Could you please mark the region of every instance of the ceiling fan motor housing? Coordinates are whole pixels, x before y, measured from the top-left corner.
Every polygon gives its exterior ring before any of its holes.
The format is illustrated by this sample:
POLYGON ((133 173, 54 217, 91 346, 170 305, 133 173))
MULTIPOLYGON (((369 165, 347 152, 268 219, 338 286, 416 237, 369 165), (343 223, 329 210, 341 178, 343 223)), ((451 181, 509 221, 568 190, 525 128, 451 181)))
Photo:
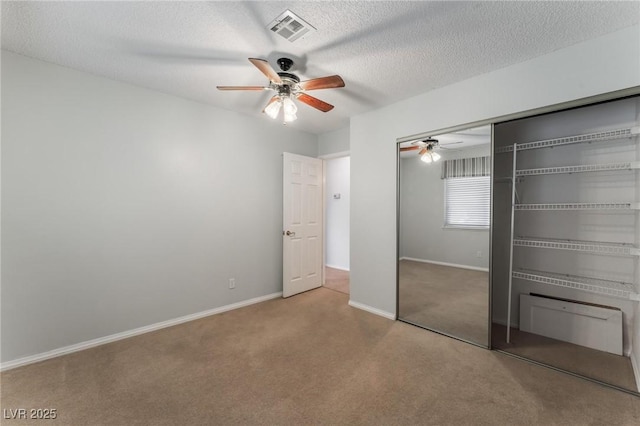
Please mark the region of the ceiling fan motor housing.
POLYGON ((293 66, 294 62, 289 58, 279 58, 277 61, 278 65, 282 71, 286 72, 287 71, 293 66))
POLYGON ((280 97, 286 97, 295 96, 299 92, 299 88, 298 84, 300 80, 296 75, 288 73, 282 72, 278 74, 282 80, 282 84, 272 85, 280 97))
POLYGON ((277 92, 280 97, 289 97, 292 93, 291 86, 287 84, 283 84, 277 87, 277 92))
POLYGON ((289 58, 280 58, 276 61, 283 72, 279 72, 277 73, 283 81, 283 86, 295 86, 300 82, 300 78, 294 74, 286 72, 293 66, 294 62, 289 58))
POLYGON ((285 83, 294 84, 296 84, 300 82, 300 81, 299 77, 293 74, 284 72, 279 72, 278 74, 285 83))

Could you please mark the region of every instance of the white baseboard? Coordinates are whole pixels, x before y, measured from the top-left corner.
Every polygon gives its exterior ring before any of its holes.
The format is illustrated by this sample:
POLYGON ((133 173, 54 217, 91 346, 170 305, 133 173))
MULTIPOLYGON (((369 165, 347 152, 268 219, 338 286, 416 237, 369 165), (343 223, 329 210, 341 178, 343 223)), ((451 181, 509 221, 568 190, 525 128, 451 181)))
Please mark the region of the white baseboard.
POLYGON ((239 302, 208 310, 161 322, 115 334, 67 346, 42 353, 21 358, 0 364, 0 371, 3 371, 42 361, 113 342, 146 333, 180 324, 213 315, 229 311, 276 298, 282 297, 282 292, 277 292, 268 295, 262 296, 239 302))
POLYGON ((478 267, 474 266, 458 264, 451 263, 438 261, 421 259, 408 257, 401 257, 400 260, 406 260, 424 263, 428 263, 433 264, 458 268, 472 270, 485 272, 489 272, 489 268, 478 267))
POLYGON ((640 364, 637 359, 633 350, 630 354, 630 358, 632 366, 632 369, 634 373, 636 385, 636 389, 635 390, 640 392, 640 364))
POLYGON ((339 270, 349 272, 350 270, 350 269, 328 264, 325 265, 325 266, 330 268, 339 270))
POLYGON ((352 307, 369 312, 370 313, 392 320, 396 320, 396 315, 392 313, 388 312, 363 304, 349 300, 348 304, 352 307))

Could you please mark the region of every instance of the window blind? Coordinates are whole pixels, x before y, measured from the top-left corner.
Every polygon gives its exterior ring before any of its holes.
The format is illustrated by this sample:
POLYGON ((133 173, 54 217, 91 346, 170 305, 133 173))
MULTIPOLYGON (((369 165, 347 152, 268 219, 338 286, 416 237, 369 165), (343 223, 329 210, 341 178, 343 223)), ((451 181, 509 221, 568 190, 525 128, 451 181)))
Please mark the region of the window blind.
POLYGON ((490 176, 481 176, 479 177, 471 177, 449 178, 445 180, 445 226, 454 227, 469 227, 488 228, 490 221, 490 176))
POLYGON ((457 159, 445 160, 442 165, 441 178, 443 179, 465 177, 490 176, 491 172, 490 156, 484 156, 482 157, 465 158, 457 159))

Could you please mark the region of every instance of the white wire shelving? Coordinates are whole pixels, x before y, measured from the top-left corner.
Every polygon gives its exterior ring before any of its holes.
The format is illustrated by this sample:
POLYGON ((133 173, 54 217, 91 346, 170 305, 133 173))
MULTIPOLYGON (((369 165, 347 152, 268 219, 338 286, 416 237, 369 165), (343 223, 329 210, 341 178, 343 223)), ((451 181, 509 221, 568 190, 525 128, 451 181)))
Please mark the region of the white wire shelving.
MULTIPOLYGON (((634 284, 594 278, 573 276, 539 271, 514 270, 513 250, 515 246, 574 251, 600 255, 623 256, 640 256, 640 251, 634 245, 602 242, 548 239, 524 237, 516 238, 514 234, 515 213, 519 211, 599 211, 605 213, 633 213, 640 209, 640 203, 630 202, 599 202, 591 203, 577 202, 555 203, 520 203, 517 196, 516 184, 527 176, 633 170, 640 169, 640 162, 633 161, 604 164, 585 164, 525 169, 517 170, 517 153, 521 151, 584 143, 601 142, 624 139, 635 139, 640 143, 640 125, 598 132, 530 142, 518 143, 496 148, 495 153, 512 153, 512 166, 510 179, 496 179, 496 182, 511 181, 511 205, 512 203, 510 226, 509 276, 507 302, 507 323, 511 324, 513 279, 516 278, 620 298, 640 301, 640 297, 634 284)), ((510 329, 507 328, 506 342, 510 343, 510 329)))
POLYGON ((555 239, 531 237, 516 237, 513 242, 514 246, 547 249, 567 250, 601 255, 616 256, 640 256, 640 250, 631 244, 593 241, 588 241, 564 239, 555 239))
POLYGON ((624 202, 622 203, 558 203, 536 204, 514 204, 514 210, 518 211, 531 210, 600 210, 625 211, 634 211, 640 209, 640 203, 634 203, 624 202))
POLYGON ((640 294, 636 292, 635 285, 631 283, 598 278, 561 274, 550 272, 522 269, 512 271, 512 278, 522 279, 534 282, 578 290, 628 300, 640 301, 640 294))
POLYGON ((640 169, 640 162, 624 162, 620 163, 598 164, 583 165, 563 166, 530 169, 516 170, 516 176, 518 177, 555 174, 566 174, 590 172, 621 171, 640 169))
POLYGON ((557 146, 591 142, 600 142, 619 139, 632 138, 640 134, 640 126, 635 126, 626 128, 599 132, 565 137, 537 141, 522 143, 496 148, 496 153, 500 153, 513 152, 515 146, 516 151, 544 148, 557 146))

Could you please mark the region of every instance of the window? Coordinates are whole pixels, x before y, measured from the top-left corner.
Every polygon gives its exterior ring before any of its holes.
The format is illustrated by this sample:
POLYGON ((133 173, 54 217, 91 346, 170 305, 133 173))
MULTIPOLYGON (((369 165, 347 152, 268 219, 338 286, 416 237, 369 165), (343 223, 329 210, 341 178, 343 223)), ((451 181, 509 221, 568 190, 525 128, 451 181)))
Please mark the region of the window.
POLYGON ((480 177, 465 177, 445 179, 445 227, 489 228, 490 214, 490 176, 482 176, 480 177))
POLYGON ((490 224, 490 157, 479 157, 447 160, 443 163, 442 176, 445 187, 445 227, 454 227, 488 229, 490 224))

